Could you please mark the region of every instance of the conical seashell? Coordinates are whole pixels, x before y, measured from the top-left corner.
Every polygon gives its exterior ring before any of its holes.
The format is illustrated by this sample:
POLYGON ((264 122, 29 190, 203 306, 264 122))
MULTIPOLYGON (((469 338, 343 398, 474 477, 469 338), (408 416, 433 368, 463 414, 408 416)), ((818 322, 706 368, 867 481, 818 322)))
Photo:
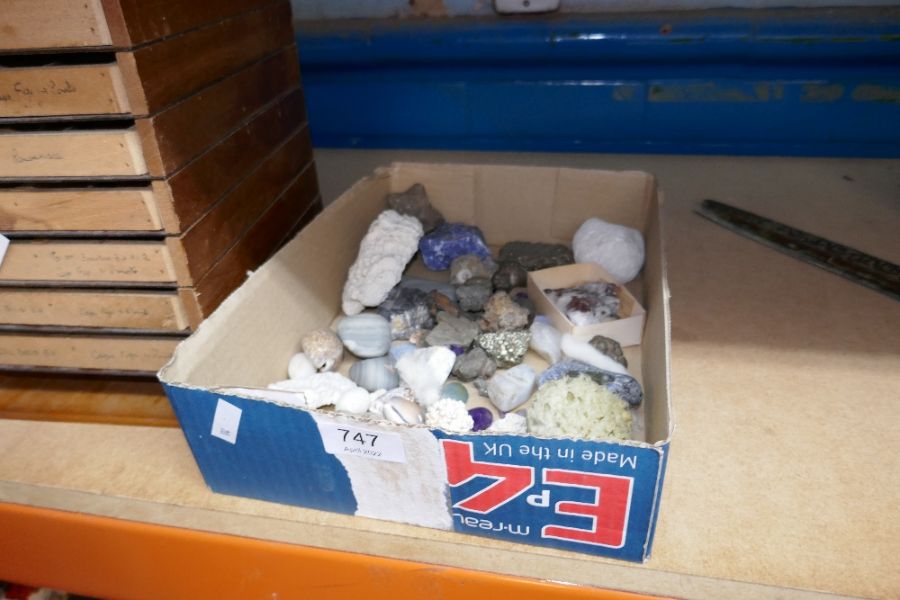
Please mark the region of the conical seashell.
POLYGON ((301 346, 303 351, 318 371, 332 371, 338 366, 343 355, 343 345, 339 337, 329 329, 321 328, 305 334, 301 339, 301 346))

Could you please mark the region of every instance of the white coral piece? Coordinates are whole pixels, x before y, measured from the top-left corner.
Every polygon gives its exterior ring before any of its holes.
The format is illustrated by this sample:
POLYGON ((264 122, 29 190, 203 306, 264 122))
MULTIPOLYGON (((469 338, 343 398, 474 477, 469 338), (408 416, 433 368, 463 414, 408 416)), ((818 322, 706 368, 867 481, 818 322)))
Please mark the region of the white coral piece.
POLYGON ((306 407, 315 409, 323 406, 336 404, 344 393, 358 387, 353 381, 338 373, 332 372, 323 372, 269 384, 269 389, 293 392, 303 401, 306 407))
POLYGON ((465 404, 453 399, 445 398, 438 400, 430 405, 427 410, 425 419, 428 426, 452 432, 466 432, 471 431, 474 425, 474 421, 466 409, 465 404))
POLYGON ((491 425, 486 431, 493 433, 523 434, 527 432, 527 421, 525 417, 516 413, 508 413, 501 418, 493 421, 491 425))
POLYGON ((342 307, 345 314, 352 315, 360 313, 364 308, 377 306, 383 302, 392 288, 399 282, 404 268, 417 251, 419 241, 423 234, 423 229, 420 221, 414 217, 400 214, 392 210, 384 210, 374 221, 360 244, 357 259, 351 267, 343 290, 342 307))

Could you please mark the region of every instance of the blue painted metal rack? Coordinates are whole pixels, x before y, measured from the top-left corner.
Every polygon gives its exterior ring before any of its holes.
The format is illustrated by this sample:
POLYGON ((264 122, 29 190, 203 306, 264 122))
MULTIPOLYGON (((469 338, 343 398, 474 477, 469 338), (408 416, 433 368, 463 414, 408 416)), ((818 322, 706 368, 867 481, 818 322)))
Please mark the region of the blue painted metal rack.
POLYGON ((314 143, 330 147, 467 149, 486 150, 861 156, 900 156, 900 8, 881 9, 713 11, 570 17, 317 22, 297 24, 297 36, 314 143))

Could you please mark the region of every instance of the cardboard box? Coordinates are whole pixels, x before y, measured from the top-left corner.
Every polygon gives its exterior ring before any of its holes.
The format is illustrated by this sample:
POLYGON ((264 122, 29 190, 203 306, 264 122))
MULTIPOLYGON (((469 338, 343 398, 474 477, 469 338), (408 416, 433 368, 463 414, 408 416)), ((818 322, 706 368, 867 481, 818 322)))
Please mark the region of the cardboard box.
POLYGON ((598 324, 575 326, 546 294, 544 290, 567 288, 594 282, 619 283, 598 265, 581 263, 528 272, 528 287, 529 297, 534 303, 538 314, 546 315, 554 326, 564 333, 570 333, 579 340, 588 341, 595 336, 601 335, 614 339, 623 347, 639 345, 641 341, 646 311, 624 285, 619 285, 620 319, 598 324))
POLYGON ((654 178, 646 173, 529 167, 418 164, 405 163, 382 169, 353 186, 234 292, 178 349, 159 375, 206 481, 214 491, 301 506, 636 561, 650 554, 672 428, 669 395, 669 317, 658 193, 654 178), (648 313, 641 346, 629 349, 630 370, 641 379, 646 393, 641 416, 645 441, 591 441, 477 433, 457 435, 423 427, 404 427, 327 412, 292 408, 276 400, 252 399, 252 393, 227 388, 261 388, 284 377, 288 358, 297 350, 301 334, 332 322, 339 313, 343 282, 369 224, 384 207, 386 193, 404 190, 417 181, 424 184, 432 201, 448 220, 478 224, 493 247, 515 240, 569 243, 577 227, 592 215, 640 229, 645 234, 647 262, 634 288, 648 313))

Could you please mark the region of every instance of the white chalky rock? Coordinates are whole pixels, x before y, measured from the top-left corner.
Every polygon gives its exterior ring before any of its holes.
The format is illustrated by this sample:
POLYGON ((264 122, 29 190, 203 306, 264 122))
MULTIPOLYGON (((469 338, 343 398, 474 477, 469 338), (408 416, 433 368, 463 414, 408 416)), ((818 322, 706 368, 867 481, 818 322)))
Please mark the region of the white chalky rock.
POLYGON ((487 382, 487 393, 492 403, 502 412, 510 412, 525 403, 530 397, 535 385, 535 373, 532 367, 526 364, 521 364, 504 371, 499 371, 487 382))
POLYGON ((332 372, 324 372, 286 380, 270 384, 267 388, 271 389, 292 392, 303 399, 305 406, 313 409, 328 405, 335 405, 344 393, 358 387, 353 381, 338 373, 332 372))
POLYGON ((309 358, 303 353, 296 353, 290 360, 288 366, 288 379, 295 379, 313 374, 317 371, 309 358))
POLYGON ((448 378, 456 360, 456 355, 448 348, 441 345, 427 348, 416 349, 405 354, 396 362, 396 369, 401 379, 413 392, 417 401, 421 406, 426 407, 438 400, 441 394, 441 387, 448 378))
POLYGON ((491 425, 486 431, 493 433, 500 433, 523 434, 527 432, 527 418, 516 413, 508 413, 501 418, 493 421, 491 425))
POLYGON ((360 387, 355 387, 342 393, 335 403, 335 411, 353 414, 362 414, 367 412, 372 402, 371 394, 366 390, 360 387))
POLYGON ((411 216, 402 215, 392 210, 384 210, 372 223, 360 244, 357 259, 351 267, 343 290, 342 307, 345 314, 352 315, 360 313, 364 308, 377 306, 383 302, 392 288, 400 281, 404 268, 418 249, 418 243, 423 234, 423 229, 419 220, 411 216))
POLYGON ((628 370, 619 363, 601 352, 586 342, 580 341, 570 334, 563 334, 561 341, 561 349, 564 355, 587 364, 609 372, 616 373, 628 374, 628 370))
POLYGON ((643 265, 645 255, 643 235, 636 229, 603 221, 597 218, 591 218, 584 222, 575 233, 572 244, 575 261, 579 263, 595 263, 602 267, 619 283, 628 283, 637 275, 643 265))
POLYGON ((530 348, 547 361, 551 366, 561 360, 562 356, 560 346, 562 333, 547 321, 546 317, 540 316, 536 316, 530 328, 531 331, 530 348))
POLYGON ((438 400, 430 405, 427 410, 425 417, 425 421, 428 426, 452 432, 466 432, 471 431, 474 425, 473 419, 469 414, 465 404, 453 399, 446 398, 438 400))

